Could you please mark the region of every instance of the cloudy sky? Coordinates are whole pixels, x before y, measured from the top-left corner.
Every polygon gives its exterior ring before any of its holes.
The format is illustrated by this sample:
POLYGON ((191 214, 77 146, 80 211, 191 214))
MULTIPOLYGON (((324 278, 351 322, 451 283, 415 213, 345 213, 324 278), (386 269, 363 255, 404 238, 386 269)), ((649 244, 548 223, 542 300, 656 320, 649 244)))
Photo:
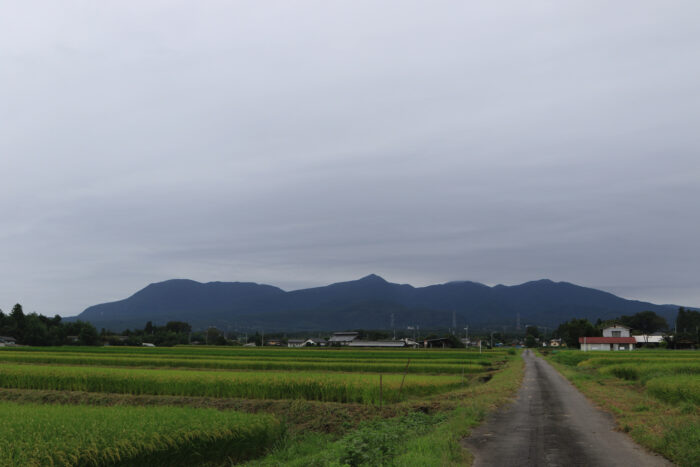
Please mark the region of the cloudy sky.
POLYGON ((75 315, 92 304, 124 298, 148 284, 170 278, 263 282, 291 289, 353 279, 374 272, 392 281, 420 285, 456 280, 511 284, 547 277, 611 291, 627 298, 698 306, 700 297, 700 2, 690 1, 341 1, 0 1, 0 308, 7 312, 16 301, 41 314, 75 315))

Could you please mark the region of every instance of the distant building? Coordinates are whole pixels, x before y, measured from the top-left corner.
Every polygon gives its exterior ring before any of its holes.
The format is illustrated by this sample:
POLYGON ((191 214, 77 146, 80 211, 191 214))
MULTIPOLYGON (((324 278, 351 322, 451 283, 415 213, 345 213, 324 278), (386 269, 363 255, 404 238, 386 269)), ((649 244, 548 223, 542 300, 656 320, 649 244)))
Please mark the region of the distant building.
POLYGON ((449 348, 453 347, 453 343, 451 339, 445 338, 437 338, 433 339, 428 339, 424 340, 423 346, 426 348, 449 348))
POLYGON ((287 344, 288 347, 304 347, 306 343, 306 339, 288 339, 287 344))
POLYGON ((328 345, 347 345, 360 337, 358 332, 335 332, 328 341, 328 345))
POLYGON ((407 343, 403 340, 391 341, 365 341, 355 340, 346 344, 350 347, 363 347, 386 348, 402 348, 407 347, 407 343))
POLYGON ((633 350, 637 341, 635 338, 630 336, 630 328, 620 325, 615 325, 603 329, 603 337, 580 337, 579 342, 582 351, 602 351, 633 350))
POLYGON ((8 336, 0 336, 0 347, 8 346, 12 346, 16 345, 16 339, 12 337, 8 336))
POLYGON ((305 345, 308 346, 326 346, 328 345, 328 341, 324 338, 310 338, 306 340, 305 345))
POLYGON ((651 335, 639 335, 633 336, 635 339, 638 346, 641 346, 649 344, 658 345, 664 342, 664 335, 660 334, 653 334, 651 335))

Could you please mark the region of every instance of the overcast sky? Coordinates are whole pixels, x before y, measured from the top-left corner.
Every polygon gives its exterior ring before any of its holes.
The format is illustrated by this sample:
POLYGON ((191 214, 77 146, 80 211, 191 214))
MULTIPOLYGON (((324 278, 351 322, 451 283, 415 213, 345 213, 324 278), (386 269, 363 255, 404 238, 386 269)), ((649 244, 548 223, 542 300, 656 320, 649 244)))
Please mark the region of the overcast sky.
POLYGON ((30 313, 73 315, 94 304, 124 298, 150 283, 178 277, 206 281, 256 281, 293 289, 358 278, 373 272, 393 282, 421 285, 457 280, 512 284, 543 278, 567 281, 653 302, 700 306, 700 2, 692 1, 340 1, 26 1, 0 0, 0 307, 7 313, 17 301, 30 313))

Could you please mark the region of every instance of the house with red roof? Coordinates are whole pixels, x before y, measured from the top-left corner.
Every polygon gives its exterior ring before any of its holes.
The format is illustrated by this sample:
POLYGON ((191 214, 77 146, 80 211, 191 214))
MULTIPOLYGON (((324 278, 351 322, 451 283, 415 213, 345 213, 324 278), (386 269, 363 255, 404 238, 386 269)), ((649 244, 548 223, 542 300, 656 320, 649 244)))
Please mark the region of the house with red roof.
POLYGON ((604 351, 633 350, 636 343, 636 339, 630 336, 630 328, 620 325, 615 325, 603 329, 603 337, 579 337, 579 343, 582 351, 591 351, 600 350, 604 351))

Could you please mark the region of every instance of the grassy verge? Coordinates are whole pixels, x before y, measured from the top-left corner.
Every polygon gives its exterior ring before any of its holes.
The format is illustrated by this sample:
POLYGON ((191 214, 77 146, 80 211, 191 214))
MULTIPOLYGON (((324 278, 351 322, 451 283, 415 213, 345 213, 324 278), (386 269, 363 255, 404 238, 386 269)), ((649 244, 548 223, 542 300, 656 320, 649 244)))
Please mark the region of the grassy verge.
POLYGON ((356 466, 461 466, 471 462, 471 456, 461 443, 462 439, 493 410, 510 400, 520 385, 523 373, 523 360, 515 356, 504 369, 498 372, 487 382, 473 382, 465 388, 429 398, 421 403, 401 404, 396 408, 402 415, 363 422, 357 429, 341 435, 313 432, 290 432, 268 456, 249 462, 246 466, 301 466, 314 465, 337 466, 345 465, 356 466))
MULTIPOLYGON (((695 466, 700 458, 700 416, 697 405, 689 402, 684 395, 679 396, 669 390, 664 391, 660 384, 656 391, 669 394, 668 398, 677 403, 668 403, 654 396, 641 381, 621 379, 606 371, 600 372, 593 368, 576 364, 584 360, 586 353, 572 353, 572 355, 557 356, 556 360, 546 355, 548 361, 583 393, 599 406, 613 415, 620 430, 628 433, 636 442, 682 466, 695 466)), ((697 376, 685 377, 694 380, 697 388, 697 376)))

